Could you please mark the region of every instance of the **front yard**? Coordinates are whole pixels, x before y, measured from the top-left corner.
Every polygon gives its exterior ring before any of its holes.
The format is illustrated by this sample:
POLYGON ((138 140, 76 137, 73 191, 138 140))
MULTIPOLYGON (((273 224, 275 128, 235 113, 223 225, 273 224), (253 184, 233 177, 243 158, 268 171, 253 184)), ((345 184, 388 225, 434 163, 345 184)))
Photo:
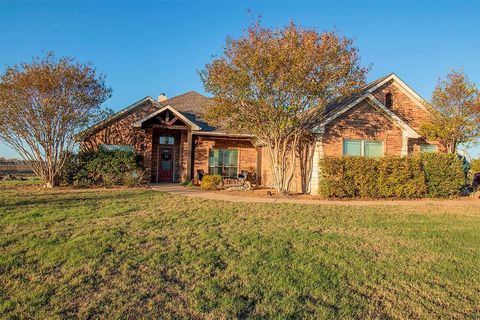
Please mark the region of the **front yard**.
POLYGON ((480 202, 460 204, 456 206, 416 203, 409 205, 368 206, 235 203, 174 196, 146 189, 94 190, 62 190, 48 191, 21 185, 3 185, 0 191, 0 314, 7 318, 232 318, 432 318, 480 318, 480 202))

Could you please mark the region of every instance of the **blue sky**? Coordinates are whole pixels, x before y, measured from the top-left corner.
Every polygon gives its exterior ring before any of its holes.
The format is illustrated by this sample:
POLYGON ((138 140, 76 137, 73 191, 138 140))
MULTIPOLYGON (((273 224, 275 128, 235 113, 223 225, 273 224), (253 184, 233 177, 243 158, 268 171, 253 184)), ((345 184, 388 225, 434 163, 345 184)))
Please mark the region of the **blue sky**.
MULTIPOLYGON (((354 39, 365 65, 372 64, 369 80, 394 72, 425 98, 429 99, 437 79, 453 68, 463 67, 474 83, 480 84, 480 1, 357 1, 313 2, 307 1, 221 2, 217 1, 201 2, 114 2, 110 1, 100 2, 8 2, 0 1, 0 72, 8 65, 29 60, 34 56, 53 50, 57 55, 73 56, 84 62, 91 61, 101 73, 107 74, 107 83, 113 88, 113 96, 104 104, 114 110, 118 110, 148 95, 155 97, 163 91, 170 97, 192 90, 204 93, 197 71, 215 56, 221 54, 227 36, 239 37, 245 28, 260 14, 264 25, 274 27, 285 25, 291 20, 303 26, 316 28, 320 31, 335 29, 342 34, 354 39)), ((0 156, 17 156, 12 150, 0 142, 0 156)), ((480 156, 480 147, 469 150, 473 156, 480 156)))

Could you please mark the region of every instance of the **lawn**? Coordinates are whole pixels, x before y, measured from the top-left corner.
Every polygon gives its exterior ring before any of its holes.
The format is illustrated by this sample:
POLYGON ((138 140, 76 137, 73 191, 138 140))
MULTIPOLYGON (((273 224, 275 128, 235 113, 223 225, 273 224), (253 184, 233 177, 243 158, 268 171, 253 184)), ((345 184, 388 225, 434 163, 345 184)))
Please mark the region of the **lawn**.
POLYGON ((460 206, 427 204, 375 206, 268 204, 242 204, 174 196, 145 189, 99 190, 65 190, 45 191, 37 187, 2 185, 0 193, 0 314, 7 318, 208 318, 212 319, 231 318, 388 318, 399 319, 480 318, 480 205, 469 203, 460 206))

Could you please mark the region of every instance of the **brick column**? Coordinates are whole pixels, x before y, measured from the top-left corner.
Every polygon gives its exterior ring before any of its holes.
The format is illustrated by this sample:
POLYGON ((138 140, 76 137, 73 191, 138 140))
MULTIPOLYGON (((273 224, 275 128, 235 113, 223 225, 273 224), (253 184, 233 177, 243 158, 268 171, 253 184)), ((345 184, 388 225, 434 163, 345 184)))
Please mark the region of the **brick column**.
POLYGON ((153 177, 152 174, 153 173, 152 168, 152 158, 153 136, 153 129, 151 128, 146 128, 145 130, 144 145, 144 168, 146 172, 146 176, 149 177, 149 181, 151 182, 153 177))
POLYGON ((187 146, 186 153, 187 151, 186 158, 186 172, 187 180, 191 180, 193 178, 192 175, 192 139, 192 134, 191 130, 188 130, 187 135, 187 146))

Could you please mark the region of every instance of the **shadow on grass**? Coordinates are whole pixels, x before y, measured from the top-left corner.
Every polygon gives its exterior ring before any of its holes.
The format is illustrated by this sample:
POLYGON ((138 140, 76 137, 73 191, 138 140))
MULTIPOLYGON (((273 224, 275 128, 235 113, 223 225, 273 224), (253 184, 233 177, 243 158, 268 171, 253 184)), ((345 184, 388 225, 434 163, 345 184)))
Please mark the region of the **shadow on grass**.
POLYGON ((97 205, 102 202, 115 201, 129 202, 127 201, 138 201, 138 196, 147 196, 146 192, 123 191, 117 192, 112 192, 108 190, 95 193, 88 192, 81 192, 77 193, 73 192, 66 193, 62 192, 42 193, 31 193, 29 192, 17 193, 3 204, 2 202, 2 209, 6 211, 17 210, 22 207, 33 206, 37 206, 60 207, 64 209, 71 209, 85 204, 92 205, 97 205))

